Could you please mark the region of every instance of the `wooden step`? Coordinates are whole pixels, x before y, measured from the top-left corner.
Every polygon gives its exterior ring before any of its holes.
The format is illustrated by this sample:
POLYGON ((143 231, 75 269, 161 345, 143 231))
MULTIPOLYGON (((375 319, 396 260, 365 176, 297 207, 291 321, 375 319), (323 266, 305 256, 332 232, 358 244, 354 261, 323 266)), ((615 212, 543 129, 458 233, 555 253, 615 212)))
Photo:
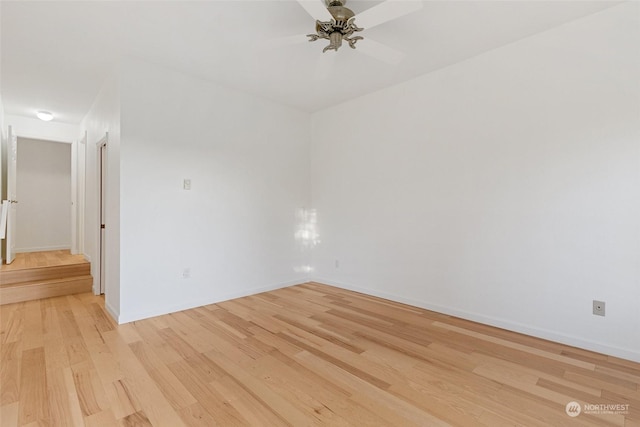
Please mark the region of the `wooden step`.
POLYGON ((29 283, 22 282, 9 284, 4 284, 0 285, 0 305, 8 304, 44 298, 75 294, 78 293, 91 292, 92 288, 93 280, 91 275, 78 276, 36 281, 29 283))
POLYGON ((90 274, 90 263, 86 262, 82 263, 54 266, 29 268, 4 271, 0 271, 0 286, 4 286, 18 283, 37 282, 55 279, 75 277, 85 276, 90 274))

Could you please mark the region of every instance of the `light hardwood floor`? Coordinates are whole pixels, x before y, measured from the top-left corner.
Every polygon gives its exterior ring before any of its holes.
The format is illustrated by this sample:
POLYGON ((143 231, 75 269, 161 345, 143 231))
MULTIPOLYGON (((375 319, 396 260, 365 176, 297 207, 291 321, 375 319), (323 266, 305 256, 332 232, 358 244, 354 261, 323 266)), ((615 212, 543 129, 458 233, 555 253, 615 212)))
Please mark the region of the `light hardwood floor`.
POLYGON ((106 314, 101 297, 83 294, 8 305, 1 308, 0 421, 1 427, 46 425, 109 426, 297 426, 317 425, 340 426, 515 426, 640 426, 640 364, 598 354, 319 284, 311 283, 118 326, 106 314), (572 419, 564 410, 570 401, 591 405, 610 404, 629 405, 625 414, 583 413, 572 419))

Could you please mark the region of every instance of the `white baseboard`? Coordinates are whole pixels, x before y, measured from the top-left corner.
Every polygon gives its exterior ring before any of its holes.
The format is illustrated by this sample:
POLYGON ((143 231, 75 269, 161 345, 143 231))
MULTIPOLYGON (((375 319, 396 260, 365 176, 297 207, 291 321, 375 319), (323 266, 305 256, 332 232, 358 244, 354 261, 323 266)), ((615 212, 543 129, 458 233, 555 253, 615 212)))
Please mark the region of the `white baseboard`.
POLYGON ((70 250, 70 246, 69 245, 63 246, 58 246, 38 247, 16 248, 15 251, 17 253, 21 253, 42 252, 46 251, 63 250, 70 250))
MULTIPOLYGON (((260 293, 305 283, 298 280, 285 282, 259 287, 253 288, 221 295, 213 297, 207 300, 200 299, 170 306, 163 307, 149 311, 128 313, 121 313, 117 316, 113 316, 119 324, 122 324, 144 319, 172 313, 189 309, 217 303, 260 293)), ((111 315, 115 314, 110 311, 111 315)))
POLYGON ((389 293, 318 278, 313 278, 312 281, 366 294, 444 314, 504 329, 555 342, 636 362, 640 362, 640 353, 636 350, 614 346, 599 342, 589 340, 544 329, 532 327, 505 319, 493 317, 449 307, 432 304, 427 302, 408 298, 389 293))
POLYGON ((105 307, 107 311, 114 320, 119 323, 118 321, 119 315, 119 311, 115 310, 105 299, 105 307))

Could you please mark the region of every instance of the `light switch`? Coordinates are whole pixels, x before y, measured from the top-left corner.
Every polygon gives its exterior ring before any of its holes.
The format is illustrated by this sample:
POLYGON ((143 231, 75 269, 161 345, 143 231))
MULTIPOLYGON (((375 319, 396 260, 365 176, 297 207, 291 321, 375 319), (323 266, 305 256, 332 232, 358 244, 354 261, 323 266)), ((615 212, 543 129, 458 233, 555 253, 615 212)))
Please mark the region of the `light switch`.
POLYGON ((191 180, 189 179, 184 179, 183 184, 184 191, 185 190, 191 190, 191 180))

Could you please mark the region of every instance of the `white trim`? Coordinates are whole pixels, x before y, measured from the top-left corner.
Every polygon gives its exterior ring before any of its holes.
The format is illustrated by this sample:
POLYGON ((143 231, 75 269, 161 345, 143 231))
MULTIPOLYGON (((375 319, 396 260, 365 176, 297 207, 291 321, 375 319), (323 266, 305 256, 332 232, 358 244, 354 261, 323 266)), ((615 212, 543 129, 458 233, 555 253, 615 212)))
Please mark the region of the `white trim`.
POLYGON ((75 255, 79 253, 78 249, 77 218, 78 210, 77 206, 78 202, 77 191, 78 191, 77 182, 78 167, 77 166, 77 158, 78 142, 74 140, 71 145, 71 183, 70 181, 71 189, 71 204, 70 208, 71 218, 71 247, 70 252, 75 255))
POLYGON ((76 156, 77 162, 77 181, 76 185, 77 193, 77 230, 78 252, 84 255, 85 251, 85 220, 86 198, 86 152, 87 132, 85 131, 77 146, 77 152, 76 156))
POLYGON ((612 356, 640 363, 640 352, 632 349, 613 346, 598 342, 556 332, 550 330, 532 327, 516 322, 475 313, 444 306, 437 305, 388 293, 375 290, 313 277, 312 281, 337 287, 410 305, 439 313, 453 316, 531 336, 612 356))
POLYGON ((105 308, 110 315, 116 322, 120 323, 118 320, 119 316, 119 312, 112 307, 105 299, 105 308))
MULTIPOLYGON (((114 319, 120 324, 127 323, 148 318, 172 313, 221 302, 265 292, 306 283, 296 280, 269 285, 221 295, 216 297, 212 297, 205 300, 199 299, 188 302, 175 305, 137 313, 136 312, 124 314, 120 313, 119 317, 114 315, 114 319)), ((108 309, 113 316, 112 310, 108 309)))
POLYGON ((45 251, 64 250, 69 250, 71 249, 70 245, 63 245, 61 246, 57 246, 37 247, 17 248, 15 249, 15 253, 20 253, 41 252, 45 251))
MULTIPOLYGON (((98 226, 96 232, 97 251, 96 270, 97 274, 94 275, 93 286, 94 294, 98 295, 102 293, 107 293, 107 288, 106 283, 102 284, 104 289, 101 289, 101 279, 103 270, 105 267, 102 263, 103 258, 102 253, 102 232, 101 228, 102 220, 102 194, 101 187, 102 175, 101 150, 102 146, 108 147, 109 132, 105 132, 104 136, 96 142, 96 172, 97 176, 96 183, 97 188, 96 191, 98 203, 97 206, 97 218, 96 222, 98 226)), ((105 273, 105 282, 106 282, 106 271, 105 273)), ((106 262, 106 253, 104 258, 106 262)))

